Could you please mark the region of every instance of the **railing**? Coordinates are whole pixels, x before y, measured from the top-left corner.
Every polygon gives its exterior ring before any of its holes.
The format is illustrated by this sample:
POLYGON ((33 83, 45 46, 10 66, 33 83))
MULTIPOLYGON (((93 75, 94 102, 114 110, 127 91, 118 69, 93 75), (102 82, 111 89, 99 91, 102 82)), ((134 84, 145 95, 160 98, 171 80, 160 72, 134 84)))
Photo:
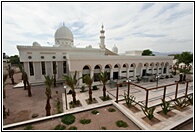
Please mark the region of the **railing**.
MULTIPOLYGON (((135 84, 131 82, 121 82, 123 83, 116 84, 117 88, 116 97, 116 103, 118 103, 118 96, 119 86, 123 84, 127 84, 128 86, 128 96, 130 92, 129 93, 130 85, 132 85, 138 87, 146 91, 145 105, 145 109, 148 109, 149 93, 149 91, 155 90, 156 88, 156 90, 162 88, 164 88, 163 93, 163 100, 165 100, 167 87, 169 86, 173 86, 176 85, 175 93, 175 97, 174 100, 178 98, 178 85, 179 83, 177 82, 175 83, 162 86, 155 87, 151 88, 146 88, 139 85, 135 84)), ((189 82, 193 82, 191 81, 186 81, 185 93, 184 97, 186 97, 188 92, 188 86, 189 82)))

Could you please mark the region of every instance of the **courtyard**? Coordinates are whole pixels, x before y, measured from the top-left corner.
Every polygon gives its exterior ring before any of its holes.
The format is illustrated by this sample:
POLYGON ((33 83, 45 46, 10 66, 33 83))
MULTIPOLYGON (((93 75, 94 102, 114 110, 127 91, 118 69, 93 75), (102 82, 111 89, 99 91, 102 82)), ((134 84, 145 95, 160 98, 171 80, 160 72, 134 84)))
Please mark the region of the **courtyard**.
MULTIPOLYGON (((13 88, 13 85, 10 84, 5 87, 6 93, 6 97, 3 101, 7 112, 9 108, 9 116, 5 119, 3 121, 4 128, 9 126, 8 130, 23 130, 27 124, 23 124, 22 123, 20 127, 20 122, 28 122, 32 124, 34 130, 49 130, 54 129, 55 126, 61 123, 59 117, 67 113, 73 113, 76 117, 78 119, 89 117, 92 122, 90 125, 82 125, 77 122, 73 124, 79 129, 77 130, 100 130, 101 127, 106 127, 107 130, 140 130, 144 129, 151 130, 169 130, 165 128, 174 123, 179 121, 179 123, 193 115, 193 106, 188 106, 185 111, 172 110, 175 115, 167 119, 160 116, 157 112, 161 111, 161 107, 157 107, 155 111, 155 117, 160 120, 160 122, 152 125, 150 124, 146 124, 143 119, 145 116, 138 105, 136 106, 140 111, 135 113, 130 111, 129 109, 124 106, 125 102, 123 96, 126 91, 127 93, 127 86, 121 87, 119 89, 119 104, 115 103, 116 97, 116 87, 112 88, 109 83, 106 87, 107 89, 107 93, 112 100, 106 101, 102 101, 99 97, 103 95, 102 89, 102 85, 97 85, 99 89, 93 91, 93 98, 95 98, 97 102, 92 104, 87 104, 86 99, 88 99, 88 91, 80 93, 81 89, 76 89, 76 96, 77 100, 80 100, 82 106, 80 107, 70 108, 68 103, 68 109, 66 111, 65 96, 64 90, 63 88, 63 84, 57 84, 57 87, 51 87, 52 92, 51 109, 52 119, 46 117, 45 107, 46 103, 45 89, 45 85, 32 86, 32 97, 28 97, 27 91, 22 88, 13 88), (117 127, 114 123, 121 119, 126 122, 129 126, 126 128, 121 128, 117 127), (115 108, 116 112, 112 114, 103 113, 110 107, 115 108), (95 116, 89 113, 93 109, 99 110, 100 114, 95 116), (61 105, 61 112, 63 112, 58 114, 57 103, 59 98, 61 105), (38 122, 31 122, 31 119, 35 121, 43 118, 43 120, 38 122), (113 122, 113 126, 109 126, 108 120, 113 122), (32 114, 37 114, 37 118, 32 118, 32 114), (12 128, 12 124, 17 124, 19 125, 12 128), (98 125, 94 127, 92 126, 94 122, 98 125), (96 120, 99 119, 99 121, 96 120)), ((152 106, 155 104, 159 103, 163 93, 161 89, 150 92, 148 105, 152 106)), ((130 85, 130 94, 134 95, 137 101, 145 101, 145 91, 137 87, 130 85)), ((178 75, 173 78, 163 79, 159 80, 159 86, 168 84, 178 80, 179 76, 178 75)), ((138 85, 150 88, 156 86, 156 82, 139 82, 138 85)), ((185 84, 179 84, 178 96, 183 95, 185 90, 185 84)), ((166 95, 166 99, 174 97, 175 94, 171 87, 166 95)), ((21 82, 21 73, 16 73, 14 76, 16 83, 21 82)), ((192 85, 192 81, 189 85, 188 94, 193 93, 192 85)), ((68 93, 67 98, 68 102, 72 101, 72 96, 68 93)), ((192 79, 192 75, 188 75, 186 79, 192 79)), ((6 82, 11 83, 9 77, 6 82)), ((193 130, 189 123, 189 130, 193 130)), ((85 89, 88 90, 88 88, 85 89)))

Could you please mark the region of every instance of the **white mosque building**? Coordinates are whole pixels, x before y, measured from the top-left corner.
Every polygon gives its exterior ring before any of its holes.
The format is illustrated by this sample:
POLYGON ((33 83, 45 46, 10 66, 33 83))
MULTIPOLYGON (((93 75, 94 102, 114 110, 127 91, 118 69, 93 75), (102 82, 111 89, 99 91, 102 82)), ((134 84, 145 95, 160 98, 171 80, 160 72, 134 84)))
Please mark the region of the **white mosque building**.
MULTIPOLYGON (((108 71, 108 78, 113 80, 123 77, 135 80, 137 76, 142 77, 148 74, 161 75, 165 75, 169 74, 169 66, 172 65, 173 57, 169 56, 141 56, 142 51, 126 51, 125 54, 121 55, 118 54, 118 49, 115 45, 110 51, 105 45, 104 26, 102 25, 100 33, 100 43, 99 48, 94 48, 90 45, 84 48, 77 48, 74 44, 74 37, 70 29, 63 25, 56 30, 54 37, 55 41, 55 45, 51 46, 41 46, 38 42, 33 42, 32 46, 16 46, 19 51, 20 58, 20 62, 23 62, 24 68, 28 75, 31 84, 41 84, 45 81, 44 75, 48 75, 52 76, 56 65, 57 72, 56 76, 57 82, 63 82, 63 74, 72 75, 76 70, 78 73, 77 77, 81 77, 88 74, 92 77, 94 76, 94 83, 99 82, 97 75, 104 71, 108 71)), ((82 78, 79 82, 81 86, 83 83, 82 78)))

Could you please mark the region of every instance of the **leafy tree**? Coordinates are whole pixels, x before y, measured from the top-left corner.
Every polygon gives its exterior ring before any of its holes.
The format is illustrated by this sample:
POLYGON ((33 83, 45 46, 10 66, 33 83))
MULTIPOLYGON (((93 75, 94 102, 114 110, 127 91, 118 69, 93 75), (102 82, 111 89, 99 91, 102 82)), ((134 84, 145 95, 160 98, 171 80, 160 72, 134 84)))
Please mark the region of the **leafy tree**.
POLYGON ((186 81, 186 74, 188 74, 189 73, 191 69, 189 67, 186 67, 182 68, 178 68, 178 69, 180 72, 181 73, 185 74, 183 75, 183 79, 182 80, 182 75, 180 75, 180 83, 182 81, 186 81))
POLYGON ((103 87, 103 97, 106 97, 106 84, 108 80, 108 76, 107 71, 103 71, 105 72, 101 72, 99 75, 99 79, 101 83, 102 81, 103 87))
POLYGON ((92 89, 91 89, 93 81, 94 81, 94 78, 92 78, 88 75, 84 75, 86 76, 83 78, 85 84, 87 84, 89 88, 89 99, 92 103, 92 89))
POLYGON ((65 77, 63 77, 65 80, 65 82, 72 90, 73 103, 76 104, 76 94, 75 89, 78 85, 78 80, 81 78, 77 79, 76 77, 77 75, 77 71, 76 70, 74 76, 69 75, 71 76, 63 75, 65 77))
POLYGON ((20 63, 19 56, 17 55, 13 55, 15 56, 10 56, 10 63, 13 64, 19 64, 20 63))
POLYGON ((189 66, 191 62, 192 64, 193 60, 193 54, 189 52, 182 52, 177 58, 179 63, 183 63, 187 66, 189 66))
POLYGON ((143 50, 142 55, 143 56, 155 56, 152 52, 151 50, 147 49, 145 50, 143 50))
POLYGON ((45 82, 46 88, 46 89, 45 93, 47 97, 46 107, 45 108, 46 112, 46 116, 50 116, 51 113, 50 112, 51 107, 50 103, 51 95, 51 87, 54 81, 53 76, 51 79, 49 75, 45 76, 47 75, 44 75, 45 79, 44 84, 45 82))

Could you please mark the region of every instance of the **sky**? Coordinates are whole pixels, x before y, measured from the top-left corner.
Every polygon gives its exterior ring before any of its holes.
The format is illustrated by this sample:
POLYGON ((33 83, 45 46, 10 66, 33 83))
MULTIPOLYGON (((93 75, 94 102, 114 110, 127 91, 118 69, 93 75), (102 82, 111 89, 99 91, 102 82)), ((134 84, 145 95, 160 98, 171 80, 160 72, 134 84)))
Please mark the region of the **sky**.
POLYGON ((56 30, 64 24, 72 31, 74 38, 74 45, 77 47, 85 47, 91 44, 93 48, 98 48, 100 41, 99 37, 102 23, 104 25, 105 35, 105 44, 108 49, 112 50, 113 46, 116 45, 119 53, 124 53, 125 51, 149 49, 153 51, 159 52, 188 51, 193 52, 193 35, 194 30, 193 21, 193 9, 194 3, 186 2, 111 2, 38 2, 2 2, 2 51, 6 53, 6 55, 20 55, 17 49, 17 45, 32 46, 32 43, 36 41, 43 46, 50 46, 54 45, 54 35, 56 30))

